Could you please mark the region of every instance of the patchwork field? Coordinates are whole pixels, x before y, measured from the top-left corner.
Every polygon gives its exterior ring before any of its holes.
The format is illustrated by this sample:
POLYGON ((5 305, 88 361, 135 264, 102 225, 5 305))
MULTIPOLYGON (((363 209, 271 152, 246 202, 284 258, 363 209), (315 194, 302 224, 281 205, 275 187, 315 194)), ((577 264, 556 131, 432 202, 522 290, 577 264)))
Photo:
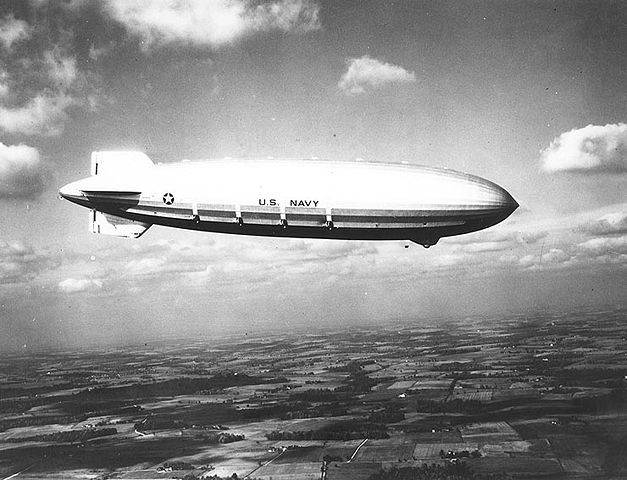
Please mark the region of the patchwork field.
POLYGON ((411 325, 362 329, 358 332, 320 332, 299 336, 269 335, 263 338, 224 338, 209 345, 194 340, 121 348, 114 352, 93 351, 0 356, 0 479, 154 479, 234 478, 294 480, 384 480, 395 478, 445 478, 466 479, 545 478, 610 479, 627 478, 627 401, 626 384, 627 328, 623 311, 576 316, 482 319, 471 322, 446 322, 422 328, 411 325))

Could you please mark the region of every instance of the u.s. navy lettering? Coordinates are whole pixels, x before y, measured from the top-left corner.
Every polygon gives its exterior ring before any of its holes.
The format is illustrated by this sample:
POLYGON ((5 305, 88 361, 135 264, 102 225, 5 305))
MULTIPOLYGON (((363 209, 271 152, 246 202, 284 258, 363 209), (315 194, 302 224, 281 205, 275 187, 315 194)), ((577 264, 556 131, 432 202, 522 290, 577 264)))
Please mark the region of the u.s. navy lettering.
MULTIPOLYGON (((306 199, 289 199, 289 207, 311 207, 315 208, 319 205, 319 200, 306 199)), ((279 202, 273 198, 259 198, 257 203, 261 206, 279 206, 279 202)))
POLYGON ((307 200, 293 199, 291 200, 290 201, 290 206, 293 207, 308 207, 313 206, 314 208, 318 206, 319 201, 317 200, 307 200))

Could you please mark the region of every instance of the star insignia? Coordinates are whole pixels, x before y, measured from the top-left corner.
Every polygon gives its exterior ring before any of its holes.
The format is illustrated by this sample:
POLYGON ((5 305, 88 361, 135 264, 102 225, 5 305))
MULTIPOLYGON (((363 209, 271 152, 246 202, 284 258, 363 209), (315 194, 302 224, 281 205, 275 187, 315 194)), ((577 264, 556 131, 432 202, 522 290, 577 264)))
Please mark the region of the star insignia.
POLYGON ((167 193, 163 195, 163 202, 167 205, 172 205, 174 202, 174 198, 173 194, 169 193, 167 193))

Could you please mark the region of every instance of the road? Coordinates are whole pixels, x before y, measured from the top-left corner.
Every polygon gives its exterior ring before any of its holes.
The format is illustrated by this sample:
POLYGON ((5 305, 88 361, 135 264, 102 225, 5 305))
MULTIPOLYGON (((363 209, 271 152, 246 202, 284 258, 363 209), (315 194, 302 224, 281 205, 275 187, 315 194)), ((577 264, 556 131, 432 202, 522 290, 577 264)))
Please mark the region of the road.
POLYGON ((1 480, 8 480, 12 479, 16 477, 22 473, 25 472, 40 462, 36 462, 34 463, 22 470, 7 477, 1 480))
POLYGON ((347 462, 347 463, 351 463, 354 458, 363 445, 368 441, 368 438, 366 438, 366 439, 362 441, 358 447, 356 448, 354 452, 350 458, 347 462))
POLYGON ((266 466, 270 464, 281 456, 288 449, 284 448, 283 448, 281 452, 277 455, 265 463, 257 467, 253 470, 244 476, 243 479, 249 478, 252 474, 261 468, 266 466))

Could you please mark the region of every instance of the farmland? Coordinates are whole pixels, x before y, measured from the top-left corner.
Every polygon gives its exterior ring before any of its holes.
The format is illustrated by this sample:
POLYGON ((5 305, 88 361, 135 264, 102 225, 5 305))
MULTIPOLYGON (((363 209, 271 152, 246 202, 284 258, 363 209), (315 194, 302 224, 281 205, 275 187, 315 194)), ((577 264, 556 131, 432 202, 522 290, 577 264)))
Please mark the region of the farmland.
POLYGON ((625 310, 456 320, 439 319, 427 324, 407 321, 387 326, 331 331, 314 331, 218 338, 209 345, 194 339, 176 339, 106 351, 90 347, 78 352, 47 351, 34 354, 6 354, 0 358, 0 476, 24 479, 47 478, 117 479, 180 478, 323 479, 383 479, 405 474, 409 478, 442 478, 453 475, 461 479, 554 478, 623 478, 627 476, 627 393, 627 319, 625 310))

